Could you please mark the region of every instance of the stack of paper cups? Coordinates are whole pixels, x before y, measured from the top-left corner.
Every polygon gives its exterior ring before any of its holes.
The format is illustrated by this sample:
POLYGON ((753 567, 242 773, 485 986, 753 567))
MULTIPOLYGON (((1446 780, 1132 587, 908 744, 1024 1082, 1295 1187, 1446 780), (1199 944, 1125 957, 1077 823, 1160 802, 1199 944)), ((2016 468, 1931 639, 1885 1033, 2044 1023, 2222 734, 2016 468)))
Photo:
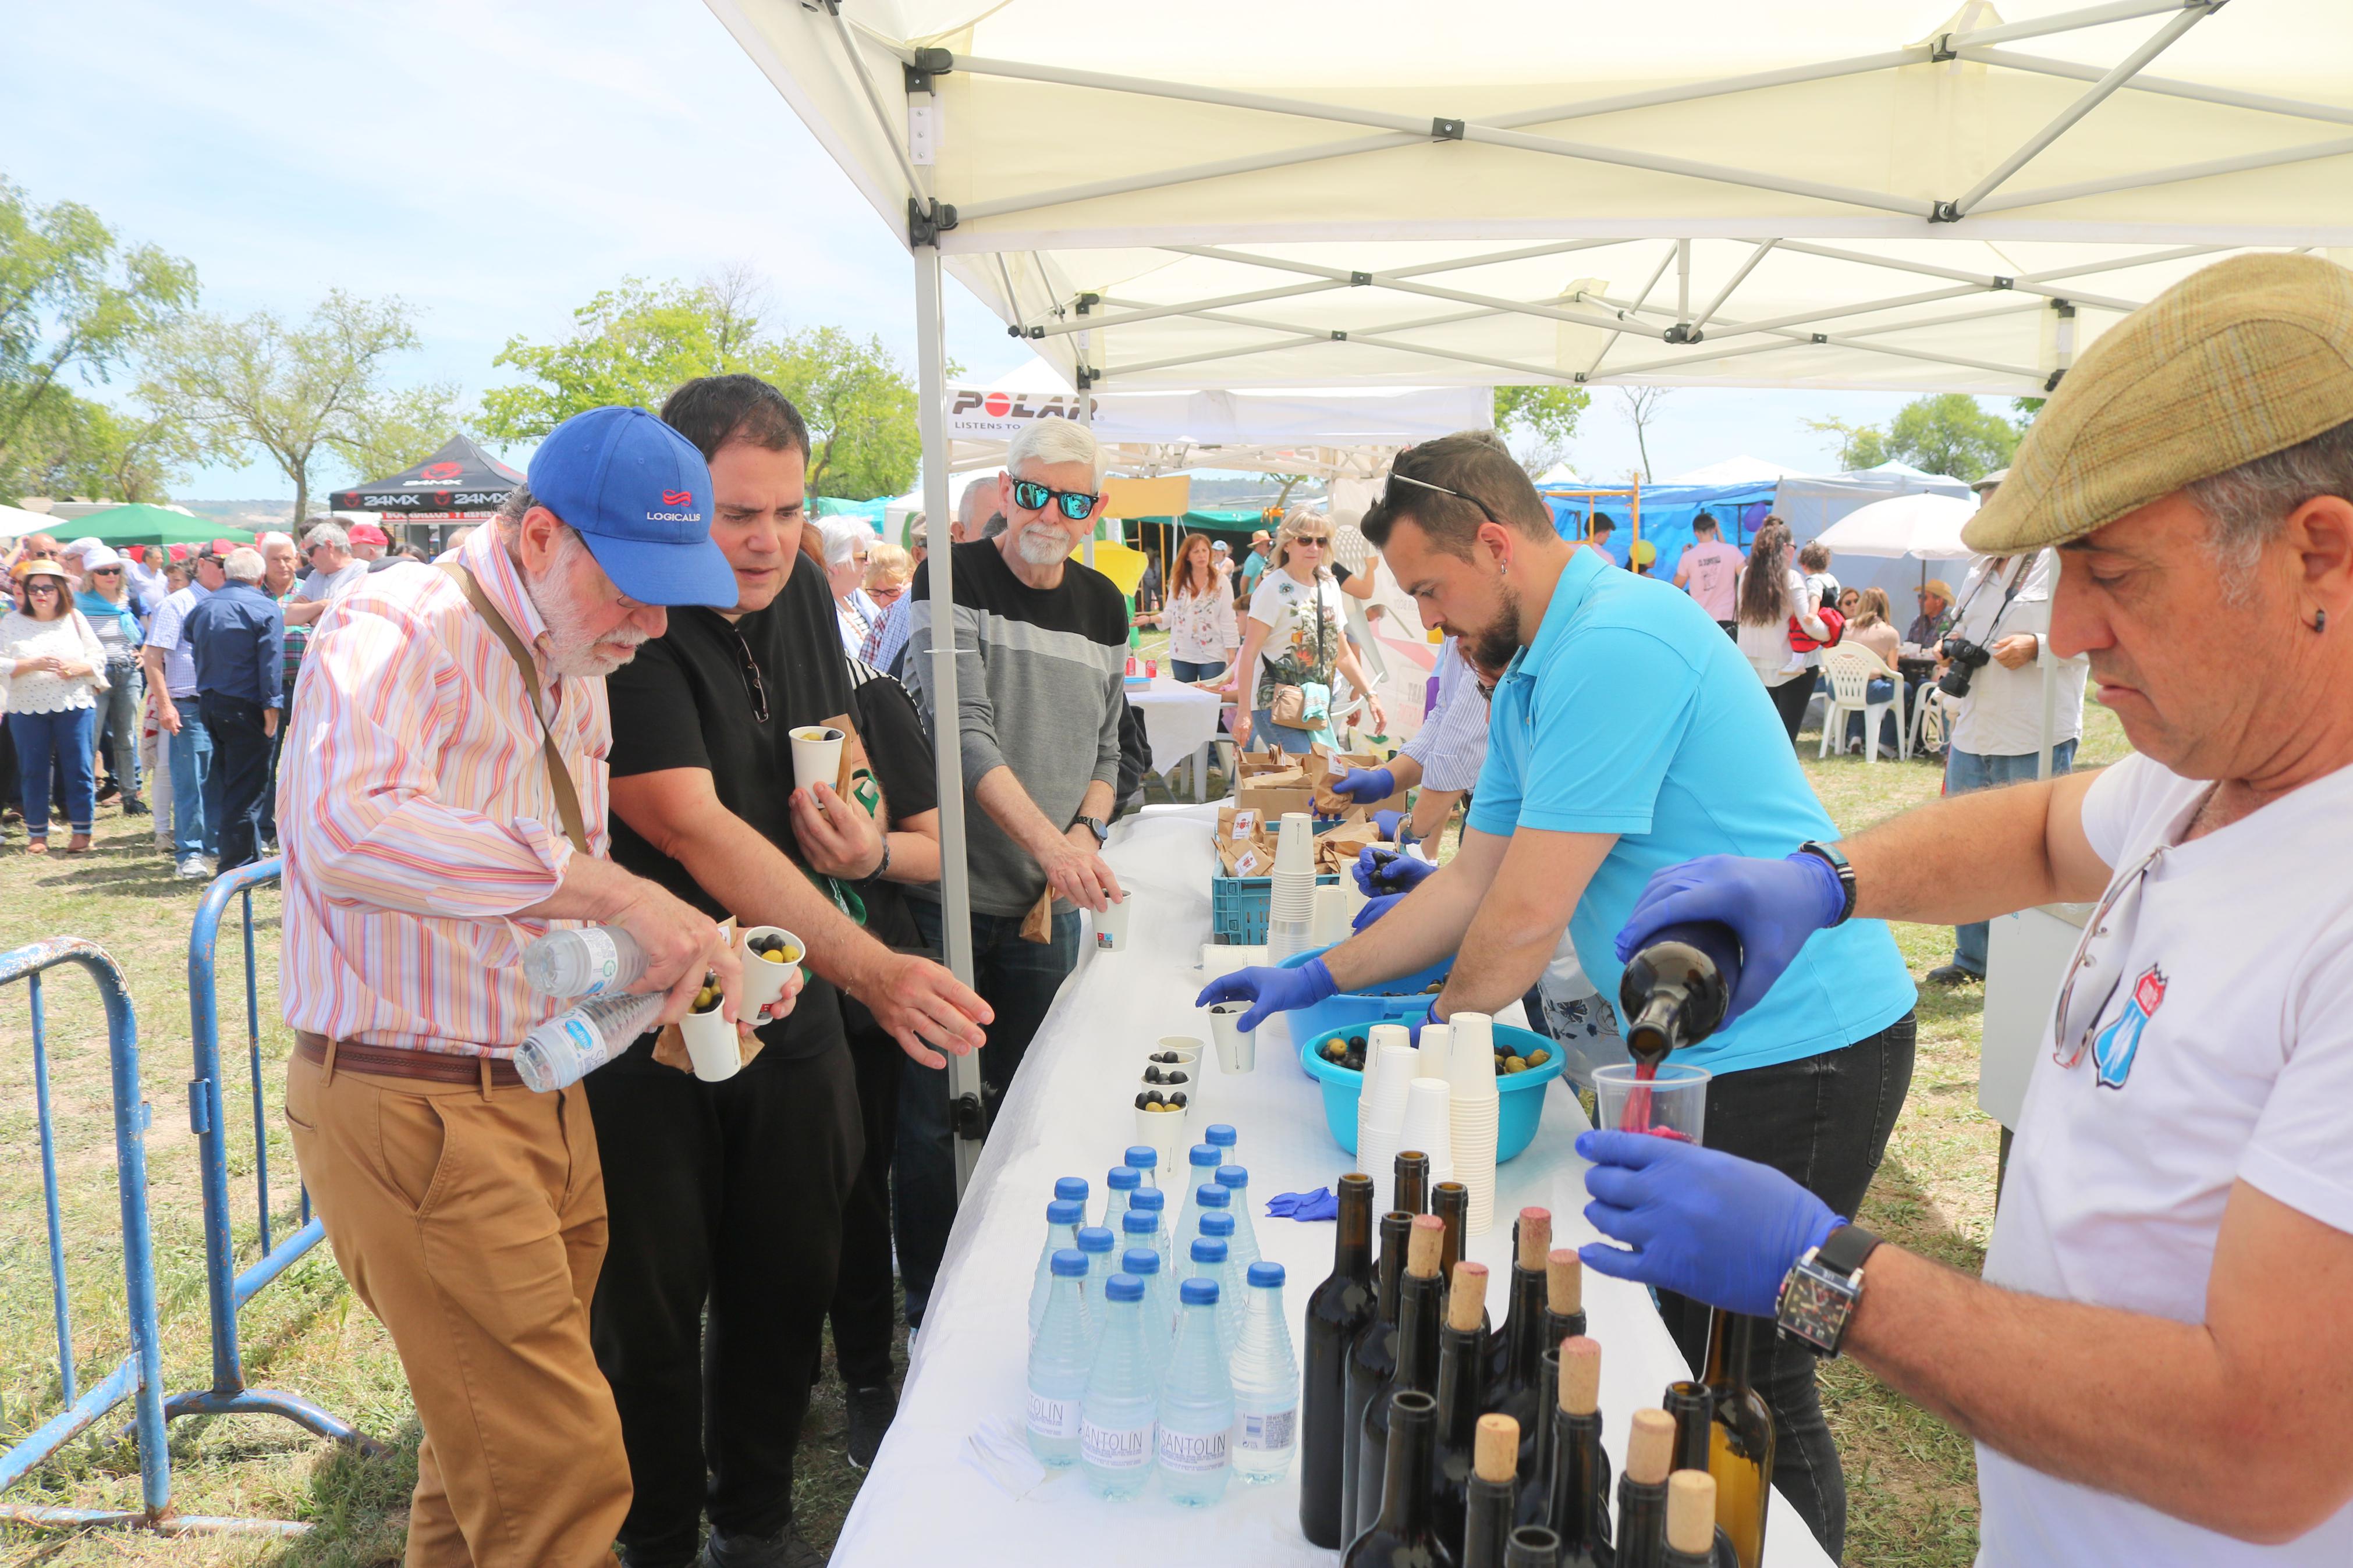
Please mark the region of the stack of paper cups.
POLYGON ((1443 1079, 1416 1078, 1409 1084, 1398 1148, 1422 1151, 1430 1159, 1429 1183, 1433 1188, 1440 1182, 1457 1180, 1453 1158, 1450 1105, 1451 1086, 1443 1079))
POLYGON ((1312 819, 1304 813, 1286 813, 1282 819, 1271 886, 1268 938, 1270 962, 1277 963, 1314 945, 1315 883, 1312 819))
POLYGON ((1317 945, 1334 945, 1348 937, 1352 912, 1348 906, 1349 879, 1345 878, 1342 885, 1313 888, 1313 906, 1312 942, 1317 945))
MULTIPOLYGON (((1373 1177, 1377 1199, 1388 1198, 1393 1207, 1393 1169, 1396 1154, 1403 1145, 1399 1141, 1414 1067, 1415 1052, 1402 1043, 1383 1044, 1377 1037, 1369 1044, 1358 1109, 1356 1169, 1373 1177)), ((1393 1031, 1401 1037, 1403 1029, 1393 1031)))
POLYGON ((1312 816, 1307 813, 1289 812, 1282 815, 1279 826, 1274 868, 1277 873, 1291 870, 1307 873, 1312 883, 1314 869, 1314 831, 1312 816))
POLYGON ((1415 1076, 1447 1080, 1450 1075, 1453 1030, 1449 1024, 1424 1024, 1420 1032, 1415 1076))
POLYGON ((1449 1059, 1450 1126, 1455 1178, 1466 1186, 1469 1195, 1466 1232, 1473 1236, 1484 1234, 1493 1225, 1500 1104, 1494 1066, 1492 1017, 1483 1014, 1458 1013, 1451 1019, 1453 1039, 1449 1059))

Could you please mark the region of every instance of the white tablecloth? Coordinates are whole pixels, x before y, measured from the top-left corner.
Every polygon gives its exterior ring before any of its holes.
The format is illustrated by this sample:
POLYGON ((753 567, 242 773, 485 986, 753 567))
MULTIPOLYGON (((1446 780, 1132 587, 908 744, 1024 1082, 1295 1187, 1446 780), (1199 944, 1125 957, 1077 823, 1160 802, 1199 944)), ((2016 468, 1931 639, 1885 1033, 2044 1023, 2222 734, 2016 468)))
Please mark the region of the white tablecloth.
POLYGON ((1187 760, 1198 748, 1216 738, 1220 700, 1207 692, 1162 676, 1146 688, 1127 690, 1127 700, 1143 715, 1151 748, 1153 772, 1164 774, 1187 760))
MULTIPOLYGON (((1191 1002, 1201 982, 1193 966, 1208 932, 1208 807, 1155 807, 1118 825, 1107 858, 1134 900, 1126 950, 1097 953, 1090 944, 1032 1045, 958 1215, 892 1428, 833 1550, 837 1568, 902 1568, 906 1563, 1146 1565, 1329 1565, 1337 1556, 1310 1545, 1298 1531, 1296 1474, 1268 1487, 1232 1486, 1214 1508, 1183 1510, 1152 1490, 1124 1505, 1096 1499, 1075 1469, 1060 1473, 1018 1501, 962 1460, 965 1439, 988 1416, 1019 1421, 1024 1402, 1027 1305, 1054 1178, 1077 1173, 1091 1182, 1091 1214, 1101 1213, 1103 1175, 1134 1140, 1131 1094, 1144 1054, 1161 1034, 1208 1035, 1191 1002)), ((1335 1226, 1262 1217, 1265 1196, 1333 1184, 1353 1163, 1325 1131, 1317 1086, 1303 1075, 1280 1023, 1261 1029, 1255 1073, 1239 1078, 1210 1073, 1199 1089, 1204 1118, 1237 1127, 1240 1162, 1250 1169, 1261 1250, 1290 1272, 1284 1298, 1298 1344, 1307 1295, 1331 1270, 1335 1226)), ((1690 1374, 1643 1290, 1588 1272, 1585 1301, 1594 1334, 1604 1346, 1603 1406, 1613 1464, 1620 1460, 1631 1410, 1658 1403, 1667 1382, 1690 1374)), ((1530 1203, 1552 1208, 1558 1245, 1594 1239, 1582 1216, 1582 1167, 1570 1144, 1583 1120, 1572 1098, 1552 1090, 1535 1144, 1499 1170, 1495 1229, 1467 1243, 1467 1254, 1508 1279, 1511 1215, 1530 1203)), ((1774 1512, 1766 1561, 1775 1568, 1822 1568, 1829 1561, 1785 1503, 1774 1512)))

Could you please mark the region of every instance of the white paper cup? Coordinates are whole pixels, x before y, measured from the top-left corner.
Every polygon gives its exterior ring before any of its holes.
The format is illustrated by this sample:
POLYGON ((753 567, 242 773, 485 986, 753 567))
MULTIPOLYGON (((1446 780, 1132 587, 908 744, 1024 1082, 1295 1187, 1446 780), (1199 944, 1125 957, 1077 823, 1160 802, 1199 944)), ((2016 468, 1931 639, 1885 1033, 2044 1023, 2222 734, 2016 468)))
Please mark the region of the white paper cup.
POLYGON ((1414 1077, 1447 1080, 1451 1070, 1453 1036, 1451 1025, 1429 1023, 1420 1030, 1414 1077))
POLYGON ((1239 1026, 1240 1017, 1249 1010, 1250 1004, 1238 1001, 1212 1005, 1208 1009, 1220 1070, 1230 1075, 1254 1071, 1255 1062, 1255 1032, 1243 1032, 1239 1026))
POLYGON ((1413 1052, 1409 1048, 1390 1045, 1368 1059, 1366 1083, 1360 1092, 1359 1122, 1368 1120, 1376 1126, 1397 1127, 1401 1124, 1411 1082, 1413 1052))
POLYGON ((705 1014, 689 1014, 678 1022, 696 1078, 706 1082, 723 1082, 739 1072, 742 1061, 736 1026, 726 1019, 718 1008, 705 1014))
POLYGON ((1337 943, 1348 935, 1351 912, 1347 897, 1354 879, 1344 878, 1342 886, 1315 886, 1313 893, 1314 908, 1312 932, 1314 942, 1324 946, 1337 943))
POLYGON ((1094 912, 1092 917, 1095 945, 1099 951, 1122 951, 1125 948, 1129 925, 1129 901, 1124 899, 1106 904, 1103 910, 1094 912))
POLYGON ((1201 966, 1206 981, 1212 981, 1244 968, 1263 965, 1267 961, 1267 951, 1264 945, 1236 945, 1204 943, 1201 950, 1201 966))
POLYGON ((1283 814, 1280 824, 1275 861, 1278 889, 1281 885, 1279 874, 1286 870, 1306 873, 1312 886, 1314 874, 1314 831, 1312 818, 1307 813, 1290 812, 1283 814))
POLYGON ((807 726, 793 729, 789 736, 796 789, 805 789, 820 783, 832 786, 838 784, 843 741, 843 731, 828 726, 807 726))
POLYGON ((1443 1079, 1418 1078, 1409 1083, 1400 1132, 1400 1147, 1419 1150, 1430 1156, 1433 1184, 1443 1168, 1451 1180, 1453 1166, 1449 1087, 1443 1079))
POLYGON ((739 954, 744 967, 744 1004, 748 1012, 753 1014, 781 998, 798 969, 798 961, 774 964, 750 949, 752 941, 772 937, 781 938, 805 959, 807 952, 806 942, 786 928, 765 925, 744 929, 739 954))

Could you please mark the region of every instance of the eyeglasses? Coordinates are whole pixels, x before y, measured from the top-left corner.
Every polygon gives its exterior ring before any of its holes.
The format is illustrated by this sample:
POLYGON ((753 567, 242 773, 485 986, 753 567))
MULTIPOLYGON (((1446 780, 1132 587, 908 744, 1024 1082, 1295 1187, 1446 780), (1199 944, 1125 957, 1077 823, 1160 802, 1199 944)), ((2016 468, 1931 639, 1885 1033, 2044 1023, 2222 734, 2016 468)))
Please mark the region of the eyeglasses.
POLYGON ((742 662, 747 693, 752 702, 755 721, 764 724, 769 722, 770 713, 762 674, 751 649, 739 630, 734 630, 733 634, 742 662))
POLYGON ((1099 495, 1082 491, 1055 489, 1033 480, 1018 480, 1012 488, 1016 505, 1026 510, 1040 511, 1051 502, 1065 519, 1074 521, 1085 521, 1100 500, 1099 495))
MULTIPOLYGON (((1476 507, 1489 521, 1506 529, 1513 527, 1500 518, 1482 501, 1472 495, 1403 474, 1393 468, 1388 477, 1392 484, 1401 481, 1413 486, 1464 501, 1476 507)), ((1383 503, 1385 508, 1394 504, 1385 492, 1383 503)))
POLYGON ((2147 879, 2170 847, 2162 843, 2113 882, 2088 921, 2056 1002, 2053 1018, 2053 1059, 2063 1068, 2073 1068, 2090 1047, 2102 1018, 2125 981, 2122 961, 2147 879), (2112 932, 2123 932, 2123 941, 2108 942, 2112 932))
POLYGON ((41 581, 28 582, 25 586, 25 591, 28 595, 37 593, 58 593, 58 585, 52 581, 41 581))

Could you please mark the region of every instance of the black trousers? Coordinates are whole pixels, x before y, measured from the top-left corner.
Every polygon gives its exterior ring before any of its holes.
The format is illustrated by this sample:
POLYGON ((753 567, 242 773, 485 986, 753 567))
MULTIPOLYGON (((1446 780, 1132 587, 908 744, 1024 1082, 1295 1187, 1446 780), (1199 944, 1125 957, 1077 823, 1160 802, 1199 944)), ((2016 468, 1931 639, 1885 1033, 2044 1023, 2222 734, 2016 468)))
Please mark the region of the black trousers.
POLYGON ((812 1058, 786 1061, 764 1053, 733 1079, 712 1085, 652 1060, 645 1040, 585 1080, 596 1130, 609 1209, 609 1241, 591 1313, 596 1357, 615 1394, 635 1491, 619 1539, 649 1562, 688 1562, 697 1550, 699 1515, 731 1533, 773 1534, 792 1520, 793 1458, 809 1397, 841 1245, 843 1207, 862 1153, 849 1053, 839 1046, 812 1058))
MULTIPOLYGON (((1838 1050, 1799 1060, 1717 1076, 1709 1084, 1705 1141, 1710 1146, 1774 1167, 1807 1187, 1841 1215, 1852 1218, 1882 1160, 1914 1069, 1916 1019, 1909 1014, 1887 1028, 1838 1050)), ((1775 1482, 1833 1562, 1842 1560, 1847 1500, 1840 1458, 1820 1407, 1816 1384, 1817 1360, 1810 1350, 1766 1327, 1755 1331, 1751 1377, 1773 1413, 1776 1433, 1775 1482)), ((1668 1330, 1693 1367, 1703 1367, 1712 1312, 1708 1306, 1661 1290, 1656 1296, 1668 1330)))
POLYGON ((1783 723, 1788 735, 1793 743, 1799 731, 1818 679, 1816 673, 1810 669, 1779 684, 1767 688, 1768 696, 1783 723))
POLYGON ((864 1152, 845 1205, 838 1278, 828 1313, 838 1372, 846 1388, 888 1385, 892 1373, 892 1351, 896 1321, 890 1182, 898 1119, 901 1064, 906 1059, 897 1041, 871 1025, 871 1016, 853 1003, 845 1003, 845 1016, 870 1026, 851 1029, 849 1045, 864 1152))
POLYGON ((216 780, 222 816, 218 830, 218 870, 224 872, 259 859, 260 812, 269 785, 271 737, 264 731, 263 709, 258 702, 206 690, 199 693, 199 713, 213 743, 212 776, 216 780))

